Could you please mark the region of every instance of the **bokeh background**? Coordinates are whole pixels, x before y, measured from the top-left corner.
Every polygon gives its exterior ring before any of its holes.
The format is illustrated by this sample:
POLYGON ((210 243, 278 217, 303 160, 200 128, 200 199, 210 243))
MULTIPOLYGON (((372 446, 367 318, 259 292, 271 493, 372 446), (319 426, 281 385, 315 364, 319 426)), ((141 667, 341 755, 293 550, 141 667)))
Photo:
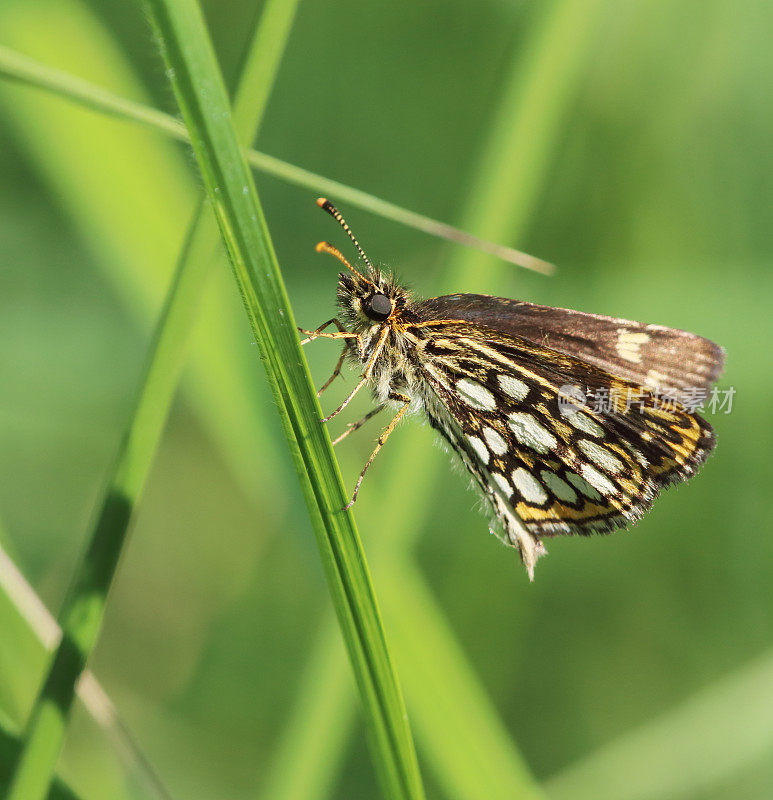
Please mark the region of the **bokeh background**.
MULTIPOLYGON (((712 416, 720 445, 697 479, 664 495, 636 529, 604 538, 553 541, 530 586, 514 555, 490 537, 474 496, 420 421, 403 424, 367 476, 356 510, 431 798, 514 797, 533 775, 534 797, 714 800, 773 797, 773 595, 771 361, 773 122, 770 88, 773 6, 763 0, 558 0, 547 2, 400 0, 387 5, 303 0, 257 143, 259 149, 405 206, 533 253, 558 265, 555 278, 530 274, 344 205, 343 210, 368 253, 425 295, 457 291, 492 293, 685 328, 721 342, 729 355, 721 387, 736 387, 732 413, 712 416)), ((213 267, 186 368, 113 591, 93 669, 171 795, 190 798, 368 798, 378 796, 350 671, 336 630, 314 540, 262 369, 223 257, 213 267)), ((151 332, 201 186, 190 153, 162 136, 25 87, 0 82, 0 541, 54 613, 62 600, 128 414, 151 332)), ((175 112, 171 91, 139 5, 111 0, 7 0, 0 9, 0 43, 142 102, 175 112)), ((322 237, 344 245, 341 232, 314 206, 315 193, 258 174, 258 187, 299 324, 313 327, 333 315, 336 268, 312 249, 322 237)), ((153 798, 136 764, 124 762, 103 730, 77 706, 60 769, 81 798, 153 798)), ((5 595, 0 594, 0 719, 21 726, 43 670, 43 656, 5 595)), ((224 74, 232 86, 261 5, 253 0, 207 1, 203 4, 224 74)), ((378 433, 375 422, 340 447, 341 467, 351 486, 378 433)), ((338 349, 321 341, 306 349, 316 380, 326 379, 338 349)), ((323 401, 327 409, 353 384, 351 372, 323 401)))

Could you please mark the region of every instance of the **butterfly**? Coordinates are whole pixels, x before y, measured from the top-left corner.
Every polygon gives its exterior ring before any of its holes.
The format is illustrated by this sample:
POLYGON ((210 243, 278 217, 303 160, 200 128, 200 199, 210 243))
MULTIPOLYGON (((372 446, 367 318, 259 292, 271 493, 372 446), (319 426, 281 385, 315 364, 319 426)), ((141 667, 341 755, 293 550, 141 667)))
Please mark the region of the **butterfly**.
POLYGON ((531 580, 537 559, 546 553, 543 539, 554 535, 604 533, 636 521, 649 509, 660 490, 693 475, 717 444, 712 427, 687 404, 685 397, 707 391, 720 375, 725 351, 710 340, 682 330, 508 299, 475 294, 456 294, 422 300, 413 296, 393 276, 374 267, 338 210, 324 197, 317 204, 337 220, 351 240, 367 270, 360 272, 333 245, 320 241, 316 251, 331 254, 345 266, 337 286, 338 315, 307 335, 304 344, 320 337, 343 340, 343 350, 333 373, 319 391, 320 395, 340 373, 347 358, 361 370, 360 382, 325 422, 339 414, 362 388, 369 387, 378 405, 335 440, 334 445, 389 405, 397 409, 358 479, 349 507, 355 502, 365 472, 397 424, 409 412, 423 413, 470 473, 491 519, 493 533, 518 551, 531 580))

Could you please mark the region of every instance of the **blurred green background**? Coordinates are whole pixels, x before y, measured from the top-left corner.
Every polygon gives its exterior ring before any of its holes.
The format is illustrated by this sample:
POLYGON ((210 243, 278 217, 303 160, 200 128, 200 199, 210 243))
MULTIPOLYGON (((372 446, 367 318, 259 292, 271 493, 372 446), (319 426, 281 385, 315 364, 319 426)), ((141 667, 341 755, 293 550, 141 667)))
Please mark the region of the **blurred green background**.
MULTIPOLYGON (((773 797, 773 574, 770 370, 773 161, 770 83, 773 6, 761 0, 559 0, 544 3, 399 0, 387 6, 306 0, 300 6, 256 147, 273 155, 554 262, 559 272, 551 279, 502 264, 341 204, 364 249, 424 295, 463 291, 498 294, 684 328, 714 339, 728 350, 722 387, 737 387, 732 413, 713 416, 719 448, 695 481, 665 495, 636 529, 604 538, 553 541, 530 586, 515 556, 489 536, 475 496, 418 420, 401 426, 367 476, 356 511, 431 798, 516 797, 523 762, 548 798, 675 798, 712 800, 773 797)), ((231 274, 222 259, 213 268, 180 389, 122 563, 92 667, 171 795, 189 798, 369 798, 377 795, 349 669, 334 625, 315 543, 231 274)), ((190 152, 159 135, 24 87, 0 82, 0 540, 53 612, 61 603, 130 408, 153 325, 201 187, 190 152)), ((0 43, 129 97, 176 113, 163 68, 139 6, 113 0, 7 1, 0 8, 0 43)), ((343 243, 342 233, 314 206, 315 193, 258 175, 258 187, 299 324, 312 327, 333 316, 336 268, 312 249, 320 238, 343 243)), ((61 760, 61 773, 82 798, 153 798, 136 764, 122 762, 104 731, 78 706, 61 760)), ((43 671, 42 653, 0 594, 0 720, 20 728, 43 671)), ((260 4, 250 0, 209 1, 203 5, 226 80, 233 86, 260 4)), ((374 422, 338 449, 350 487, 378 433, 374 422)), ((338 348, 321 341, 306 349, 317 383, 328 377, 338 348)), ((351 372, 322 402, 328 409, 353 385, 351 372)))

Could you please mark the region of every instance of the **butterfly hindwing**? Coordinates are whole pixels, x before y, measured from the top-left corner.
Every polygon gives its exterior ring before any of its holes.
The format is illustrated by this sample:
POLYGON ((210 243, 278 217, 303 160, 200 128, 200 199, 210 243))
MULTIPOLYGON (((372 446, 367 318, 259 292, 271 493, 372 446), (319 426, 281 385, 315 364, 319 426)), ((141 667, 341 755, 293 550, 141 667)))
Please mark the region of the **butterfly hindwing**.
POLYGON ((688 478, 715 445, 711 427, 697 415, 689 413, 677 403, 664 404, 651 390, 611 374, 590 363, 523 339, 470 323, 455 321, 426 326, 427 376, 451 419, 441 420, 442 412, 428 407, 429 416, 460 455, 490 501, 503 530, 503 538, 518 547, 528 569, 541 552, 541 537, 559 534, 585 534, 608 531, 636 520, 648 509, 659 490, 671 482, 688 478), (582 389, 584 405, 562 402, 567 385, 582 389), (605 413, 594 411, 603 393, 617 400, 605 413))

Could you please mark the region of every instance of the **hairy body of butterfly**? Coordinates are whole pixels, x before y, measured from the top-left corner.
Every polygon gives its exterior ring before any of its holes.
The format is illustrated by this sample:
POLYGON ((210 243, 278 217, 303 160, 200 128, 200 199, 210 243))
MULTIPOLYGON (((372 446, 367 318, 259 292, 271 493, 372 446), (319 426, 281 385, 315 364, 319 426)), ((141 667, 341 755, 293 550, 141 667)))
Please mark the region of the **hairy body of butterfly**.
POLYGON ((641 518, 661 488, 691 476, 716 445, 708 422, 672 400, 662 403, 660 390, 707 389, 721 373, 723 350, 708 340, 684 331, 487 296, 460 294, 417 301, 389 275, 373 268, 336 210, 322 199, 319 204, 340 221, 369 267, 367 276, 357 271, 331 246, 321 242, 317 249, 332 253, 350 269, 339 275, 337 333, 314 332, 310 335, 344 339, 344 354, 362 369, 362 380, 331 418, 364 386, 370 386, 380 407, 397 405, 398 414, 382 435, 368 465, 406 410, 422 411, 466 466, 485 499, 495 530, 504 542, 517 548, 531 578, 537 557, 545 553, 542 537, 609 531, 641 518), (560 403, 567 385, 580 388, 587 404, 560 403), (611 407, 603 413, 593 410, 603 398, 611 398, 611 407))

